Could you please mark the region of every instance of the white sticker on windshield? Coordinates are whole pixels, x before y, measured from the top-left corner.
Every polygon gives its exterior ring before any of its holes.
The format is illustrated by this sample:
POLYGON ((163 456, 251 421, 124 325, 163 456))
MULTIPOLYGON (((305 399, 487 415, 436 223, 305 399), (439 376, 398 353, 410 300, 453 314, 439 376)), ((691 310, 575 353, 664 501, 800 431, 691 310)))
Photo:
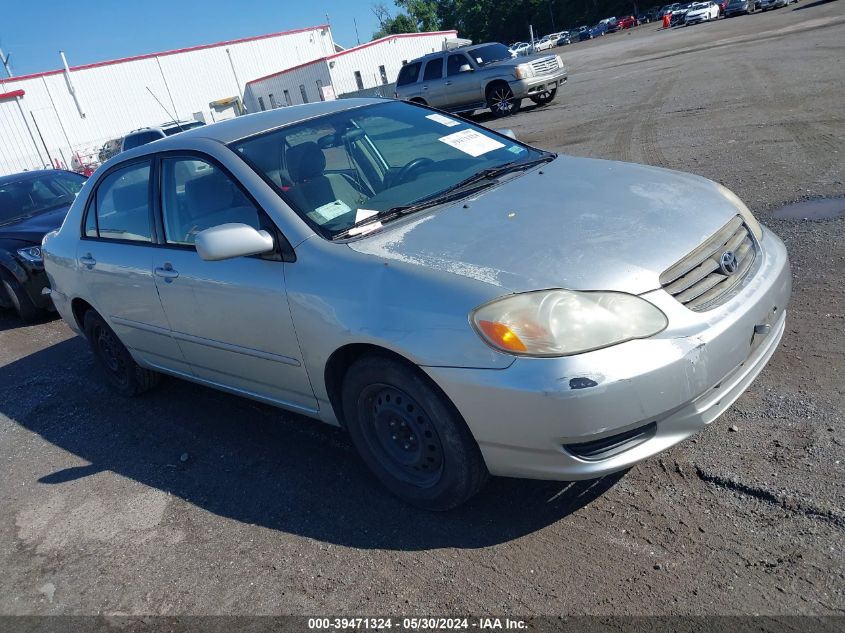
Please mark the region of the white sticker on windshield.
POLYGON ((438 113, 434 113, 426 116, 426 118, 443 125, 447 127, 452 127, 460 125, 461 123, 451 118, 438 113))
POLYGON ((491 151, 504 147, 504 144, 493 139, 472 129, 467 129, 439 138, 438 140, 474 157, 477 157, 491 151))
POLYGON ((378 211, 374 210, 359 208, 356 213, 355 222, 360 222, 373 216, 377 215, 378 211))
POLYGON ((350 207, 340 200, 336 200, 332 202, 321 206, 308 213, 309 217, 319 224, 323 224, 351 211, 350 207))

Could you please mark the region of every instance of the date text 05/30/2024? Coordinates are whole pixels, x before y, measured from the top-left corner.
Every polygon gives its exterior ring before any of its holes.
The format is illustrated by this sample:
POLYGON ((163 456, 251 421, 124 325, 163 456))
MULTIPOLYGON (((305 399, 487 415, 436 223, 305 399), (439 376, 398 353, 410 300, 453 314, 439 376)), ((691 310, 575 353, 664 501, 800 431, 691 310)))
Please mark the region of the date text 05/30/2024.
POLYGON ((488 617, 467 618, 463 617, 450 618, 446 617, 405 617, 401 618, 379 617, 318 617, 308 619, 308 629, 317 631, 324 630, 389 630, 393 629, 405 630, 526 630, 528 626, 525 620, 519 619, 488 617))

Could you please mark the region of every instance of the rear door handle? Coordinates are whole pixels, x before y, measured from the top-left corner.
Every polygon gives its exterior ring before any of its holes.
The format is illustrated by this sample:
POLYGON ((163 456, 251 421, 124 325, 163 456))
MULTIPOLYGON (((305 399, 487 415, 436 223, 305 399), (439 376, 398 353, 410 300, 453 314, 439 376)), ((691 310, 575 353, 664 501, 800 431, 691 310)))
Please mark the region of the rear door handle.
POLYGON ((92 257, 90 253, 86 254, 86 255, 79 258, 79 262, 83 265, 90 269, 96 264, 96 260, 92 257))
POLYGON ((154 271, 157 276, 164 278, 167 283, 171 282, 179 276, 179 273, 173 269, 171 264, 167 263, 162 267, 157 267, 154 271))

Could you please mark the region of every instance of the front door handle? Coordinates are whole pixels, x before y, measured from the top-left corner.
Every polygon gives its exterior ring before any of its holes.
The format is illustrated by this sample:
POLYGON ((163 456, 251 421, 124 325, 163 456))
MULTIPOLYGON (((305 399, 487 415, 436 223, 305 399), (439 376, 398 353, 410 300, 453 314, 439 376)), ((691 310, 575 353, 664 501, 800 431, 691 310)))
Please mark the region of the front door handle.
POLYGON ((164 278, 167 283, 171 282, 179 276, 179 272, 175 271, 170 263, 166 263, 163 267, 157 267, 154 271, 157 276, 164 278))
POLYGON ((96 264, 96 260, 92 257, 90 253, 87 253, 86 255, 79 258, 79 262, 83 265, 90 269, 96 264))

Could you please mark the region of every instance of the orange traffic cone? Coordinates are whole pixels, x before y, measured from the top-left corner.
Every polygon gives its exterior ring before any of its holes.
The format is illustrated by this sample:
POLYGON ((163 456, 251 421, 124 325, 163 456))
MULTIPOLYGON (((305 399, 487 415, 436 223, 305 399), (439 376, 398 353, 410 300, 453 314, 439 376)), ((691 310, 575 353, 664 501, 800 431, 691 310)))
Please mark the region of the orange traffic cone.
POLYGON ((663 28, 666 29, 670 27, 671 21, 671 15, 672 14, 668 13, 663 16, 663 28))

